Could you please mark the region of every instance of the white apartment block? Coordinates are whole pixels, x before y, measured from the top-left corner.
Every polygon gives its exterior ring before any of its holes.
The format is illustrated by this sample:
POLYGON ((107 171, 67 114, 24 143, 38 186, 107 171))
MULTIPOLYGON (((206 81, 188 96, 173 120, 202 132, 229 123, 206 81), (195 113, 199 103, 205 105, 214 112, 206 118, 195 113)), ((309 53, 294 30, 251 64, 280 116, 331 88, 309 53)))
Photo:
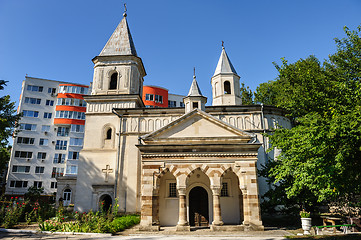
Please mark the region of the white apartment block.
POLYGON ((56 177, 66 175, 77 175, 79 153, 83 145, 86 104, 83 99, 83 95, 87 95, 89 91, 89 86, 59 81, 28 77, 26 77, 22 84, 22 88, 18 110, 18 112, 23 114, 17 129, 18 133, 14 139, 8 171, 5 194, 10 195, 22 195, 27 192, 28 188, 32 186, 40 187, 44 187, 44 194, 51 195, 57 191, 57 184, 56 177))

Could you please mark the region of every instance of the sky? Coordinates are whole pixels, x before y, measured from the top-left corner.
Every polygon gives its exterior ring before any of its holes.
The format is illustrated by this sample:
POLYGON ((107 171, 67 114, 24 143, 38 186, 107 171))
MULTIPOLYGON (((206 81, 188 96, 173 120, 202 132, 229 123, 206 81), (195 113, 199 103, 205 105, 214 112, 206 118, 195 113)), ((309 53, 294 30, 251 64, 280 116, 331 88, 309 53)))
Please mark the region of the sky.
MULTIPOLYGON (((241 80, 254 91, 260 83, 277 78, 277 72, 272 62, 281 63, 281 58, 285 58, 290 63, 313 54, 322 61, 337 50, 333 38, 345 38, 343 27, 347 26, 352 30, 361 24, 361 0, 311 0, 282 1, 278 0, 251 1, 237 0, 184 0, 180 1, 160 0, 127 0, 127 19, 138 56, 142 58, 147 74, 144 80, 144 85, 154 85, 168 88, 170 93, 187 95, 193 78, 193 67, 196 68, 197 81, 203 94, 208 98, 208 106, 212 99, 210 81, 216 67, 221 51, 221 41, 223 41, 227 53, 241 80)), ((27 76, 85 84, 89 84, 93 78, 93 64, 91 59, 99 54, 123 16, 125 1, 117 0, 65 0, 61 1, 39 0, 0 0, 0 79, 8 81, 6 88, 0 92, 0 97, 8 93, 13 101, 18 102, 22 82, 27 76)))

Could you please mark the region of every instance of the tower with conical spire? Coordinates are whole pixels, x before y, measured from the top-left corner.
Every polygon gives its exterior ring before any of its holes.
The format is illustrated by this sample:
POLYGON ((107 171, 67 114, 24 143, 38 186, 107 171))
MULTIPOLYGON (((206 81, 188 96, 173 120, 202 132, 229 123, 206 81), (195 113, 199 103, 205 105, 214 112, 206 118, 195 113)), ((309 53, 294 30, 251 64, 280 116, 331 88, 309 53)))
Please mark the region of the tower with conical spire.
POLYGON ((198 84, 196 80, 195 72, 195 68, 194 70, 194 74, 192 84, 189 91, 188 95, 183 99, 185 106, 185 113, 189 112, 196 108, 200 109, 204 111, 205 111, 205 105, 207 101, 207 98, 203 96, 199 88, 198 84))
POLYGON ((141 58, 138 57, 127 21, 127 15, 125 10, 123 18, 98 56, 92 59, 94 66, 94 73, 92 91, 92 95, 133 95, 135 99, 138 95, 139 97, 135 105, 133 103, 131 107, 136 107, 141 105, 141 97, 143 85, 143 78, 146 74, 141 58))
POLYGON ((237 73, 228 57, 222 42, 222 50, 216 69, 212 78, 211 77, 212 93, 213 97, 212 104, 213 106, 228 105, 241 105, 242 103, 240 92, 240 85, 239 80, 240 78, 237 73))

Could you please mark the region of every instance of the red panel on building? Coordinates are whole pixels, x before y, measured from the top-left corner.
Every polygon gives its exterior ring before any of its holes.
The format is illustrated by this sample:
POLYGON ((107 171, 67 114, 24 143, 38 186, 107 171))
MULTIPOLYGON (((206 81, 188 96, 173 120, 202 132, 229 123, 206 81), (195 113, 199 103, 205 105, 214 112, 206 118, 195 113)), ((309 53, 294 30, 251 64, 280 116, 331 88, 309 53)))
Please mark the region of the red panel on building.
POLYGON ((164 88, 153 86, 143 86, 143 94, 142 99, 145 105, 149 107, 158 107, 163 108, 168 107, 168 90, 164 88))

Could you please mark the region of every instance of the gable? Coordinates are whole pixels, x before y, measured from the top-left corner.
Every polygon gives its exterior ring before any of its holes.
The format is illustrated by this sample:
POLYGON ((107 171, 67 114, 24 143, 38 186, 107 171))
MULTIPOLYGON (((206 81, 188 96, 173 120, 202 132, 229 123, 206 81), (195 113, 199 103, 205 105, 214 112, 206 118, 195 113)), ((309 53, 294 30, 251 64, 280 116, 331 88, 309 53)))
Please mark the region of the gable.
POLYGON ((213 137, 234 137, 239 135, 225 128, 198 115, 186 120, 175 126, 163 132, 155 137, 164 138, 191 138, 198 137, 196 138, 213 137))
POLYGON ((198 109, 196 109, 191 112, 184 115, 178 119, 159 129, 142 137, 144 141, 148 140, 152 141, 168 139, 207 139, 216 138, 218 139, 223 138, 236 139, 234 138, 243 139, 251 139, 253 135, 238 129, 198 109))

